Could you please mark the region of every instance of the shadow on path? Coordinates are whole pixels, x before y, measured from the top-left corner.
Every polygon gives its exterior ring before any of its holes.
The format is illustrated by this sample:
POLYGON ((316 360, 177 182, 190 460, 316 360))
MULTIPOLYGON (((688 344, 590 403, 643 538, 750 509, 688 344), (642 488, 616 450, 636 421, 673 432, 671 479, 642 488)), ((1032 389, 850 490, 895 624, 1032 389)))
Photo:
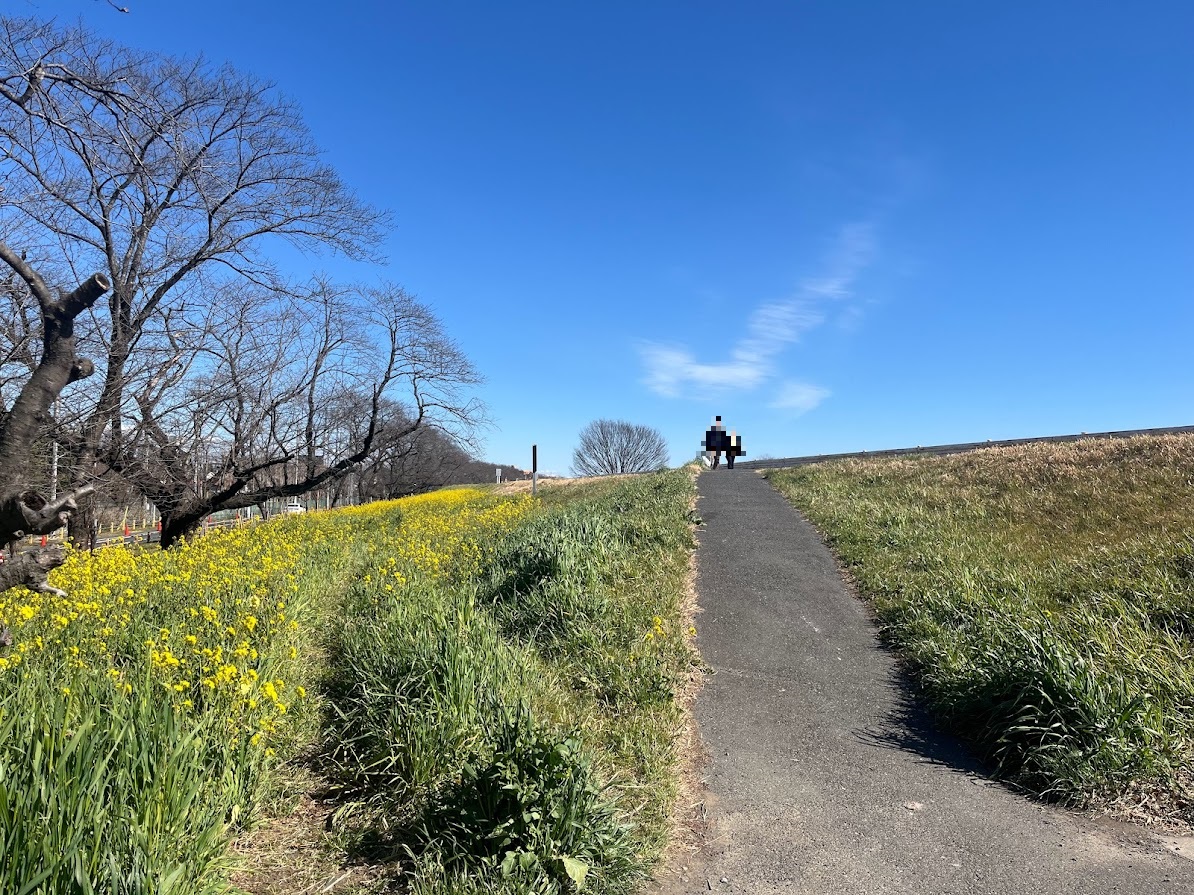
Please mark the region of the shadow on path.
POLYGON ((877 748, 900 750, 928 763, 945 765, 971 775, 991 777, 990 768, 958 738, 941 730, 916 694, 916 686, 896 664, 889 674, 889 690, 894 700, 881 723, 854 731, 860 743, 877 748))

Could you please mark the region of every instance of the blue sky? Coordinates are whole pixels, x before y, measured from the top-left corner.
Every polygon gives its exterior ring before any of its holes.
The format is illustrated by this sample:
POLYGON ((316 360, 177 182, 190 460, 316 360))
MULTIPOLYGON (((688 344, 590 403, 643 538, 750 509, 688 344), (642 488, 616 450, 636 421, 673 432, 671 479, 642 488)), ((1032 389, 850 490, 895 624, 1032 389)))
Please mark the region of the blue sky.
POLYGON ((692 456, 715 412, 743 436, 748 458, 1194 423, 1194 116, 1194 3, 1131 2, 723 2, 368 2, 119 0, 127 16, 96 0, 8 0, 8 12, 73 19, 131 45, 229 62, 273 81, 299 104, 329 160, 363 198, 394 213, 383 271, 325 258, 294 261, 345 277, 395 279, 430 304, 487 380, 481 392, 495 424, 483 437, 485 458, 528 466, 532 441, 539 444, 540 469, 566 473, 579 429, 598 416, 654 425, 666 436, 676 464, 692 456))

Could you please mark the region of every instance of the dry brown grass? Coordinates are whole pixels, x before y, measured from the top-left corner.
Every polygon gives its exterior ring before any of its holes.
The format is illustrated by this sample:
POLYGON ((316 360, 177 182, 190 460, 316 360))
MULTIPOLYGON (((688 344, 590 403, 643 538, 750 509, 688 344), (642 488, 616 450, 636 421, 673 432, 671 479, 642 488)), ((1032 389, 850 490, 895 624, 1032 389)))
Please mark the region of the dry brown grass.
POLYGON ((229 876, 232 884, 251 895, 306 895, 310 893, 337 893, 357 889, 372 876, 368 867, 344 867, 333 852, 323 844, 326 826, 333 807, 319 803, 304 795, 292 813, 267 820, 263 825, 233 843, 231 859, 238 869, 229 876))
POLYGON ((326 780, 311 770, 301 760, 285 767, 288 775, 279 785, 277 803, 252 830, 245 832, 232 843, 228 861, 234 869, 229 875, 232 885, 249 895, 341 895, 350 891, 355 895, 382 890, 394 871, 392 866, 358 861, 348 864, 331 819, 340 803, 326 780))
MULTIPOLYGON (((708 817, 708 805, 712 796, 707 788, 704 775, 709 756, 701 740, 694 712, 695 703, 710 669, 700 658, 695 634, 688 634, 685 639, 695 659, 677 696, 682 709, 682 721, 676 733, 676 757, 677 791, 667 844, 656 868, 653 881, 646 890, 651 895, 678 895, 689 890, 692 880, 701 878, 713 834, 708 817)), ((694 550, 690 555, 681 614, 686 631, 696 631, 697 616, 704 610, 699 605, 697 587, 698 555, 694 550)), ((701 470, 693 464, 689 470, 694 479, 701 470)), ((696 511, 695 493, 688 509, 696 511)))
MULTIPOLYGON (((614 482, 632 477, 636 474, 616 475, 588 477, 540 479, 537 486, 541 489, 563 488, 599 482, 614 482)), ((494 487, 494 493, 506 495, 522 494, 531 492, 532 484, 531 480, 517 480, 519 481, 504 482, 494 487)))
POLYGON ((1092 439, 1064 443, 1040 442, 1023 445, 985 448, 941 457, 908 457, 842 460, 832 464, 838 469, 854 474, 881 472, 897 475, 912 475, 931 467, 942 483, 992 484, 1002 488, 1031 487, 1041 484, 1090 478, 1090 470, 1115 470, 1117 480, 1143 469, 1166 470, 1194 470, 1194 434, 1092 439))

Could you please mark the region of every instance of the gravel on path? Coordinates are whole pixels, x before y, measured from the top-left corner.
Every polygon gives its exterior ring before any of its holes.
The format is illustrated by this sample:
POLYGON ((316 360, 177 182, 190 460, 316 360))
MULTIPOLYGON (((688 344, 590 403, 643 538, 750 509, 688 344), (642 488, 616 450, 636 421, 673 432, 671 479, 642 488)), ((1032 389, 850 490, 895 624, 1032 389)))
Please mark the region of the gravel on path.
POLYGON ((701 473, 697 508, 705 523, 699 534, 697 591, 701 608, 697 646, 714 671, 696 700, 695 717, 708 761, 703 771, 708 829, 700 851, 673 856, 651 891, 663 895, 714 892, 838 895, 889 893, 1025 895, 1194 895, 1194 839, 1165 839, 1142 828, 1070 812, 1036 802, 992 781, 957 741, 936 731, 911 697, 893 655, 879 643, 869 609, 850 591, 818 533, 758 473, 720 469, 701 473))

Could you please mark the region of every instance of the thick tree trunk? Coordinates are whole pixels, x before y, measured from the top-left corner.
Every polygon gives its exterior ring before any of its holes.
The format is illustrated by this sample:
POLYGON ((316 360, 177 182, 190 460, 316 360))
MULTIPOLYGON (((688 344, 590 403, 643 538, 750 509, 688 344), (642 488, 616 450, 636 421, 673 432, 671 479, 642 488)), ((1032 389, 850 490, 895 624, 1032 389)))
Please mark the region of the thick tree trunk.
MULTIPOLYGON (((92 531, 97 520, 96 496, 92 494, 80 501, 77 510, 70 515, 67 524, 67 538, 75 549, 80 550, 93 549, 91 542, 92 531)), ((77 480, 79 476, 73 476, 77 480)))
POLYGON ((17 586, 24 586, 33 590, 59 592, 45 583, 47 573, 62 563, 64 559, 61 546, 53 545, 16 555, 0 565, 0 593, 17 586))
POLYGON ((210 513, 209 509, 199 510, 192 509, 175 512, 163 511, 161 517, 160 547, 164 549, 169 548, 180 540, 197 532, 202 522, 210 513))
POLYGON ((88 486, 51 503, 36 491, 12 492, 6 491, 0 495, 0 537, 6 542, 16 541, 24 537, 50 534, 63 526, 69 516, 77 507, 77 500, 92 491, 88 486))
MULTIPOLYGON (((76 356, 73 321, 109 289, 110 284, 102 274, 96 274, 70 293, 55 295, 31 265, 0 240, 0 259, 21 278, 38 302, 42 326, 42 352, 38 364, 0 423, 0 543, 7 544, 28 536, 47 535, 65 525, 78 505, 77 501, 90 495, 92 489, 88 485, 52 502, 24 484, 29 455, 50 419, 50 407, 67 385, 90 375, 94 368, 90 361, 76 356)), ((18 555, 0 569, 0 591, 22 584, 37 590, 52 590, 46 582, 46 573, 64 561, 61 548, 44 547, 18 555)))

